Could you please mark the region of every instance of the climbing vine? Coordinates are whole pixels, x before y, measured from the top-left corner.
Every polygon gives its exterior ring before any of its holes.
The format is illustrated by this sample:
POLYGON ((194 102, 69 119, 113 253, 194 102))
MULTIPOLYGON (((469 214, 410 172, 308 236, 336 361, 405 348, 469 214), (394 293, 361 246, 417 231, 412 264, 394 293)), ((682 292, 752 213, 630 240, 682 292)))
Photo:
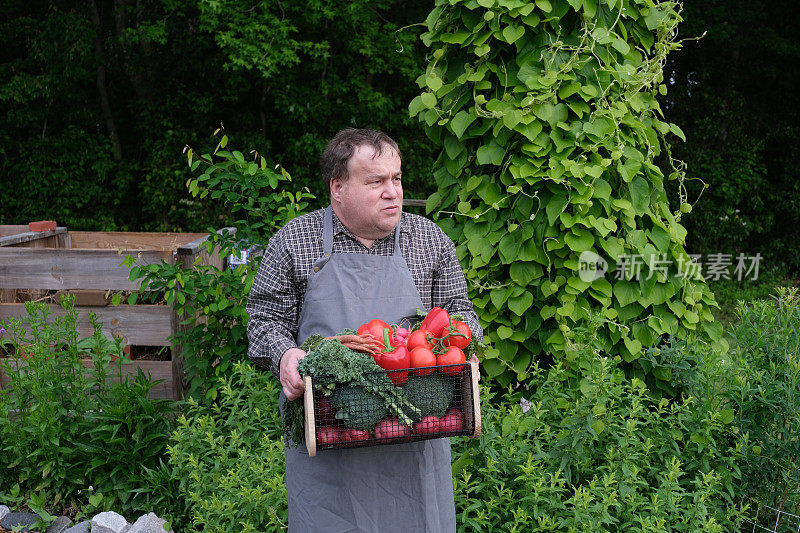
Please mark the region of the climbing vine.
POLYGON ((502 385, 527 379, 531 362, 543 353, 574 360, 573 327, 596 311, 604 318, 596 339, 604 351, 634 363, 646 347, 654 346, 666 335, 687 336, 694 333, 723 349, 722 328, 711 315, 716 302, 684 248, 686 233, 679 219, 692 208, 683 196, 678 210, 671 211, 664 189, 664 179, 683 181, 683 164, 671 157, 667 136, 685 137, 678 126, 665 122, 657 99, 669 89, 662 70, 669 52, 682 46, 677 36, 681 5, 675 1, 638 0, 437 0, 421 39, 431 50, 425 73, 416 80, 423 91, 409 105, 410 113, 422 122, 427 135, 442 148, 433 171, 438 190, 427 199, 427 209, 454 240, 471 289, 471 295, 493 347, 482 364, 502 385))

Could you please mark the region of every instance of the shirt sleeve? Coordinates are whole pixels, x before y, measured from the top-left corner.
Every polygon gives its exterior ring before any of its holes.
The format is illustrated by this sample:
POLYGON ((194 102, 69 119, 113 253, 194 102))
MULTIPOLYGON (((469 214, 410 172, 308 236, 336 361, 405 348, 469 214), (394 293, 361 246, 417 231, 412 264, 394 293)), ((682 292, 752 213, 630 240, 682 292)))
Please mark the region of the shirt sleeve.
POLYGON ((299 294, 295 287, 293 261, 282 234, 278 232, 270 241, 262 260, 248 297, 246 308, 249 318, 247 329, 249 342, 248 355, 250 359, 256 366, 270 370, 278 379, 280 375, 280 358, 286 350, 296 346, 295 333, 297 329, 299 303, 299 294))
POLYGON ((432 288, 433 307, 442 307, 451 314, 458 314, 463 316, 465 321, 470 328, 473 337, 480 341, 483 337, 483 331, 468 295, 467 285, 463 271, 457 257, 455 246, 452 240, 442 232, 441 237, 443 242, 442 246, 443 250, 438 267, 434 273, 432 288))

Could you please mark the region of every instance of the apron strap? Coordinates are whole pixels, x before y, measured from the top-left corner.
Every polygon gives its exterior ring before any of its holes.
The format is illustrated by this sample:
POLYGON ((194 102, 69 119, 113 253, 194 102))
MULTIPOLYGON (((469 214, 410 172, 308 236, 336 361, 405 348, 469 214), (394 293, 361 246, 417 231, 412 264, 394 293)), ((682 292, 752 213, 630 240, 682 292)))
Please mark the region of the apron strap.
POLYGON ((325 210, 323 220, 323 249, 324 257, 329 257, 332 252, 333 240, 332 210, 332 208, 330 204, 325 210))
MULTIPOLYGON (((325 258, 328 258, 332 252, 333 242, 332 206, 330 204, 325 210, 323 217, 323 253, 325 258)), ((394 245, 393 256, 398 257, 402 257, 400 249, 400 237, 399 222, 394 231, 394 245)))

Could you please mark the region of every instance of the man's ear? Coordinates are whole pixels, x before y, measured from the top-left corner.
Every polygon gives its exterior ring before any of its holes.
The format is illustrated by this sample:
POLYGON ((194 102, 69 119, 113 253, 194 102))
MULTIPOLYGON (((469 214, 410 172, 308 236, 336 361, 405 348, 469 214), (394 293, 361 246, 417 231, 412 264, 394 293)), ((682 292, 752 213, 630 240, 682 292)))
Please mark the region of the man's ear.
POLYGON ((340 178, 335 178, 330 181, 329 187, 331 199, 337 202, 341 202, 341 196, 342 182, 340 178))

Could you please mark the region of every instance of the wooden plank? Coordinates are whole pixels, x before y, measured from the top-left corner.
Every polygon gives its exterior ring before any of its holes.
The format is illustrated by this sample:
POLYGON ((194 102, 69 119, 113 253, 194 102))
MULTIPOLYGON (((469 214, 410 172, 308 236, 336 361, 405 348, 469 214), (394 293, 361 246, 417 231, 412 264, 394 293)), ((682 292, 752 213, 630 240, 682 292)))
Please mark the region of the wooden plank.
POLYGON ((314 393, 311 376, 304 376, 304 383, 305 387, 304 398, 304 409, 305 415, 304 422, 304 427, 306 446, 310 457, 316 456, 316 428, 313 397, 314 393))
POLYGON ((55 230, 39 232, 28 231, 21 233, 0 237, 0 247, 7 246, 49 247, 55 247, 56 240, 54 237, 67 233, 66 227, 60 227, 55 230), (40 242, 44 240, 44 243, 40 242))
POLYGON ((481 415, 479 393, 479 369, 477 361, 469 361, 471 369, 470 375, 471 377, 471 383, 473 399, 473 404, 472 415, 474 418, 475 429, 472 438, 478 438, 481 433, 481 415))
POLYGON ((61 301, 61 297, 67 295, 75 297, 73 305, 77 307, 103 307, 111 304, 111 296, 107 291, 76 289, 74 290, 66 290, 58 291, 53 297, 53 301, 57 302, 61 301))
POLYGON ((404 198, 403 201, 403 206, 416 207, 425 207, 426 205, 427 200, 423 199, 416 199, 404 198))
POLYGON ((0 237, 5 237, 22 233, 29 232, 27 224, 23 225, 0 225, 0 237))
POLYGON ((71 231, 72 248, 81 249, 112 249, 141 250, 164 250, 175 251, 181 246, 185 244, 207 236, 207 233, 167 233, 145 232, 99 232, 71 231))
MULTIPOLYGON (((148 396, 153 399, 173 399, 172 392, 172 383, 171 362, 167 361, 139 361, 135 360, 123 365, 122 370, 123 375, 130 375, 132 380, 136 375, 140 367, 145 374, 149 374, 153 381, 161 381, 160 383, 156 383, 150 391, 148 396)), ((13 364, 17 361, 13 359, 0 359, 0 389, 7 389, 10 383, 10 379, 6 374, 3 368, 3 364, 13 364)), ((85 367, 92 368, 92 362, 89 358, 82 361, 85 367)), ((116 373, 116 366, 112 363, 109 373, 116 373)), ((114 382, 119 381, 119 377, 112 377, 110 380, 114 382)), ((19 366, 24 368, 25 363, 20 361, 19 366)))
MULTIPOLYGON (((129 269, 121 264, 126 257, 113 250, 33 249, 10 247, 0 248, 0 287, 5 288, 125 290, 134 290, 137 284, 128 280, 129 269)), ((162 260, 172 263, 172 251, 135 251, 136 265, 157 263, 162 260)))
MULTIPOLYGON (((87 337, 93 335, 93 329, 89 320, 89 312, 95 313, 104 333, 109 336, 120 336, 126 344, 144 346, 169 346, 170 342, 166 339, 173 333, 170 324, 172 309, 165 305, 139 305, 131 306, 123 304, 118 306, 98 307, 74 307, 78 314, 76 326, 79 338, 87 337)), ((27 315, 24 304, 6 304, 0 304, 0 320, 5 320, 11 317, 21 319, 27 315)), ((52 320, 67 315, 62 307, 56 304, 48 304, 52 320)))

